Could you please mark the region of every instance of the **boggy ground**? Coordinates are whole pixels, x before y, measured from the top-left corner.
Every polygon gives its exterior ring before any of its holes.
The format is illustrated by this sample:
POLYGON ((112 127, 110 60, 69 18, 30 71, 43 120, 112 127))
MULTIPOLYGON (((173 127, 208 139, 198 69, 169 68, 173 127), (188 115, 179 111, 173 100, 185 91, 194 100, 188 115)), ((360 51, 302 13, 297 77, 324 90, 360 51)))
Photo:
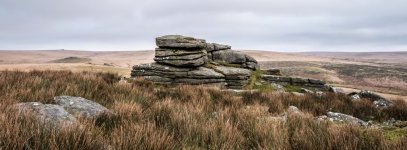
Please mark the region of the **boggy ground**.
POLYGON ((1 71, 0 79, 0 149, 404 149, 407 143, 406 130, 400 128, 392 130, 388 129, 359 127, 354 125, 318 121, 315 116, 323 115, 328 111, 340 112, 376 122, 383 122, 392 118, 407 121, 407 104, 403 101, 395 101, 395 105, 383 110, 376 109, 372 103, 364 100, 353 102, 347 95, 328 94, 321 97, 314 95, 297 96, 293 94, 287 94, 270 91, 237 93, 209 87, 180 85, 174 86, 156 85, 141 79, 129 80, 121 80, 119 75, 107 73, 101 73, 61 71, 32 71, 28 72, 12 71, 1 71), (116 113, 116 115, 91 121, 87 120, 81 120, 81 125, 76 126, 59 131, 46 129, 31 119, 18 117, 10 106, 19 102, 34 102, 51 103, 53 97, 61 95, 79 96, 93 100, 105 106, 116 113), (299 115, 289 114, 286 121, 275 118, 283 113, 289 105, 296 106, 305 113, 299 115))

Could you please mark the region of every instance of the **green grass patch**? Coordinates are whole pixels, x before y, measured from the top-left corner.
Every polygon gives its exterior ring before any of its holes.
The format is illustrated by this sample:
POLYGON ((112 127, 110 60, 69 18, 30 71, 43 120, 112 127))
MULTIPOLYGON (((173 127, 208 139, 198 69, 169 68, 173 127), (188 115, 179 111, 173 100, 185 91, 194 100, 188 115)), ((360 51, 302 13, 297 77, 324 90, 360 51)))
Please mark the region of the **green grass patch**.
POLYGON ((253 71, 250 77, 250 79, 249 84, 243 89, 250 90, 258 90, 262 92, 273 91, 274 91, 274 88, 270 85, 272 84, 263 84, 261 81, 261 76, 264 72, 261 70, 255 70, 257 71, 253 71), (261 84, 258 84, 259 83, 261 84))
POLYGON ((385 136, 387 140, 394 141, 401 139, 405 137, 407 137, 407 129, 398 128, 392 127, 387 127, 389 128, 384 128, 383 133, 384 131, 384 136, 385 136))
POLYGON ((285 85, 283 86, 286 92, 301 92, 301 87, 293 85, 285 85))

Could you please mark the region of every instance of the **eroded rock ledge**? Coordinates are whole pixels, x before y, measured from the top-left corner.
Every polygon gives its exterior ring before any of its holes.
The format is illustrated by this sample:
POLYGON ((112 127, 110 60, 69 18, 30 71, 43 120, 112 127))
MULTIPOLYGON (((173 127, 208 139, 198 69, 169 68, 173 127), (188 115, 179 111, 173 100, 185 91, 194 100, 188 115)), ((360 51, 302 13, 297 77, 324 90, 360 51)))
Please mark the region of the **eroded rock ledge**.
POLYGON ((155 49, 155 63, 138 65, 133 66, 131 77, 143 77, 147 80, 159 83, 172 84, 176 84, 180 83, 185 84, 215 84, 221 86, 226 86, 227 88, 240 89, 244 87, 248 82, 252 71, 259 69, 258 62, 250 56, 232 50, 231 46, 214 43, 208 43, 204 40, 180 35, 168 35, 156 38, 156 45, 159 47, 155 49))

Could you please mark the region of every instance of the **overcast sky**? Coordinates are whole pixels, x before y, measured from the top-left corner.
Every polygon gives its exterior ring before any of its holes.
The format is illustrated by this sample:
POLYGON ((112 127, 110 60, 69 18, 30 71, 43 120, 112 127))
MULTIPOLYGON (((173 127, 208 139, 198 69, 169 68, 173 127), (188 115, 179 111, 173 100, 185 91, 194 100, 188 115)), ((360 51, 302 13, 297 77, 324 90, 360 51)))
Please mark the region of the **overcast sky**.
POLYGON ((390 51, 407 50, 407 0, 244 0, 112 0, 0 0, 0 49, 65 49, 88 50, 142 50, 155 48, 154 38, 161 35, 172 34, 182 34, 205 39, 209 42, 213 42, 229 44, 235 49, 249 49, 283 51, 390 51))

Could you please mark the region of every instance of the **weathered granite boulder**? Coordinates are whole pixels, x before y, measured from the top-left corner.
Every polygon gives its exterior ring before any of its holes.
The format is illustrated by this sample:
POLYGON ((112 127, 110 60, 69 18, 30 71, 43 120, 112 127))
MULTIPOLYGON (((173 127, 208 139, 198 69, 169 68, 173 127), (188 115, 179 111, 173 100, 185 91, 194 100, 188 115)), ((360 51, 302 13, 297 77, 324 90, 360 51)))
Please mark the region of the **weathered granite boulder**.
POLYGON ((201 49, 206 47, 206 41, 202 39, 198 39, 191 37, 179 35, 168 35, 164 36, 158 37, 156 39, 156 45, 161 48, 172 48, 191 49, 201 49))
POLYGON ((239 52, 228 49, 226 50, 221 50, 212 52, 211 57, 212 55, 212 61, 217 62, 223 64, 237 64, 244 68, 248 68, 253 70, 257 70, 259 67, 257 63, 258 63, 254 58, 245 54, 239 53, 239 52))
POLYGON ((132 76, 143 76, 147 80, 160 83, 178 83, 197 84, 220 83, 220 84, 225 83, 225 76, 222 74, 215 71, 215 70, 203 67, 193 68, 181 68, 172 66, 168 66, 156 63, 150 64, 137 65, 133 67, 132 76))
POLYGON ((191 54, 193 55, 175 56, 157 57, 154 58, 154 60, 158 63, 166 64, 175 66, 184 67, 198 67, 204 65, 207 61, 208 63, 208 58, 206 54, 191 54))
POLYGON ((161 57, 178 56, 184 56, 193 55, 204 56, 206 55, 206 51, 201 49, 189 50, 176 49, 160 48, 156 48, 155 51, 155 57, 161 57))
POLYGON ((231 49, 231 46, 227 45, 220 44, 214 43, 207 43, 206 46, 205 50, 208 52, 223 50, 226 50, 231 49))
POLYGON ((198 67, 203 65, 210 60, 208 60, 207 51, 205 50, 206 44, 205 40, 197 39, 190 37, 183 36, 179 35, 168 35, 156 38, 156 43, 159 48, 156 48, 155 52, 155 56, 154 60, 158 63, 181 67, 198 67))
MULTIPOLYGON (((328 112, 326 116, 330 121, 337 122, 341 122, 354 124, 363 126, 367 126, 368 124, 368 123, 358 118, 348 115, 340 113, 334 112, 328 112)), ((320 119, 324 119, 324 117, 320 117, 320 119)))
POLYGON ((254 58, 244 54, 231 50, 231 46, 214 43, 206 43, 205 40, 179 35, 166 35, 168 36, 156 37, 156 44, 159 48, 155 48, 155 63, 138 65, 133 66, 131 74, 132 77, 143 77, 147 80, 160 83, 171 84, 176 84, 180 83, 185 84, 216 84, 236 89, 243 88, 249 81, 252 70, 258 69, 257 61, 254 58))
POLYGON ((314 79, 305 78, 295 77, 286 76, 274 75, 269 75, 265 74, 267 75, 262 75, 261 78, 265 81, 270 83, 274 83, 284 85, 292 85, 301 87, 309 89, 312 89, 320 91, 330 91, 331 89, 332 88, 328 85, 327 85, 325 81, 314 79))
POLYGON ((217 65, 216 70, 224 75, 225 75, 226 82, 228 87, 234 89, 240 89, 244 87, 244 86, 248 84, 251 73, 251 70, 242 68, 229 67, 223 66, 218 66, 217 65))
POLYGON ((95 119, 102 115, 111 115, 113 114, 110 110, 99 104, 93 101, 91 101, 81 97, 63 96, 56 96, 58 97, 54 97, 54 101, 57 105, 61 106, 67 111, 72 114, 76 116, 81 117, 92 119, 95 119))
POLYGON ((213 61, 218 62, 228 63, 231 64, 242 64, 246 62, 246 56, 243 54, 230 50, 220 50, 222 51, 218 51, 212 52, 213 61))
POLYGON ((58 105, 50 104, 44 104, 37 102, 29 102, 25 103, 20 103, 15 105, 15 107, 19 112, 20 114, 25 115, 31 115, 36 118, 36 121, 50 128, 55 128, 57 129, 75 124, 77 122, 75 118, 70 114, 62 107, 58 105))

